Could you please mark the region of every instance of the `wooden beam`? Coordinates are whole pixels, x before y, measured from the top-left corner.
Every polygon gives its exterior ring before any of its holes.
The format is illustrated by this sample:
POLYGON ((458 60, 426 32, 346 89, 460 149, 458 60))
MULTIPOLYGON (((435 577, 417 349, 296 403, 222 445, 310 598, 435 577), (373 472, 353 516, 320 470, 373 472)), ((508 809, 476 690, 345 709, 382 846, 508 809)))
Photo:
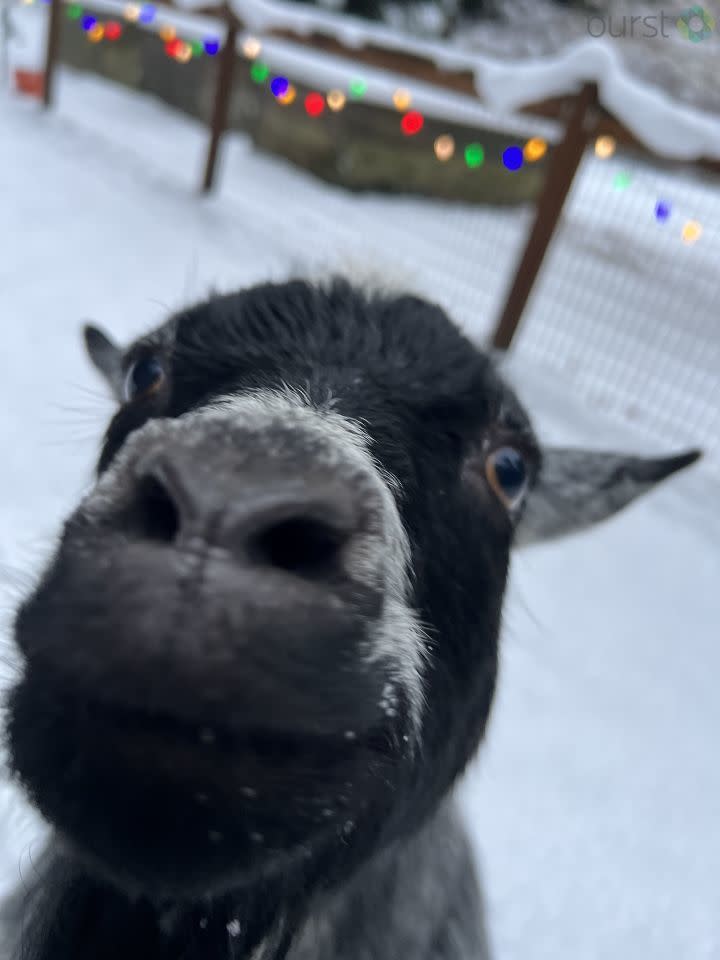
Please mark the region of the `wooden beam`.
POLYGON ((543 190, 538 202, 534 222, 514 275, 507 300, 492 339, 493 348, 505 350, 510 346, 555 232, 568 194, 590 138, 595 135, 595 108, 597 101, 597 87, 593 84, 586 84, 574 100, 562 142, 554 150, 543 190))
POLYGON ((215 94, 210 129, 210 137, 202 190, 206 194, 213 187, 220 142, 227 125, 228 112, 232 86, 234 65, 236 58, 236 46, 238 27, 237 19, 228 15, 226 21, 227 25, 225 43, 220 53, 215 94))
POLYGON ((51 0, 48 20, 43 91, 43 103, 45 108, 49 108, 52 103, 53 85, 55 69, 58 57, 62 11, 62 0, 51 0))

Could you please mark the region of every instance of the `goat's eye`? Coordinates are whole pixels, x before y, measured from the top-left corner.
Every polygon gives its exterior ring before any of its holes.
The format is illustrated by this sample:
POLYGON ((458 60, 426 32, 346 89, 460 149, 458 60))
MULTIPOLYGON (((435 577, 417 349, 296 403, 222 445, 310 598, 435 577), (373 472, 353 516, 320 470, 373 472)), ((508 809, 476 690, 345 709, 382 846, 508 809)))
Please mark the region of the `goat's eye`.
POLYGON ((124 400, 131 401, 138 398, 147 397, 157 392, 165 381, 165 373, 162 365, 157 357, 150 355, 139 359, 129 368, 124 383, 124 400))
POLYGON ((490 453, 486 461, 486 474, 488 482, 496 494, 507 508, 511 509, 519 504, 527 487, 528 473, 523 455, 517 450, 511 447, 502 447, 490 453))

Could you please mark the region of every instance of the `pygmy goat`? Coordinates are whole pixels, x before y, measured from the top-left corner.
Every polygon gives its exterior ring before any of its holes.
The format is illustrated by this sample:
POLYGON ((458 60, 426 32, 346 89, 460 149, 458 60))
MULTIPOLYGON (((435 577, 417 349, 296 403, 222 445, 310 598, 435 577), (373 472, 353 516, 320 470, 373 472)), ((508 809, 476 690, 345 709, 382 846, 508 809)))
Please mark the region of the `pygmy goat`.
POLYGON ((370 295, 339 279, 321 287, 302 281, 259 286, 186 309, 124 351, 93 326, 84 331, 89 355, 111 385, 119 405, 105 436, 95 483, 65 525, 55 556, 16 618, 15 635, 23 666, 8 703, 7 743, 12 771, 54 831, 47 848, 6 908, 3 948, 11 960, 478 960, 486 956, 481 905, 468 845, 452 808, 451 789, 483 737, 495 686, 499 626, 510 547, 563 534, 603 519, 696 458, 695 452, 656 461, 612 454, 540 449, 525 411, 486 355, 469 342, 438 307, 412 296, 370 295))

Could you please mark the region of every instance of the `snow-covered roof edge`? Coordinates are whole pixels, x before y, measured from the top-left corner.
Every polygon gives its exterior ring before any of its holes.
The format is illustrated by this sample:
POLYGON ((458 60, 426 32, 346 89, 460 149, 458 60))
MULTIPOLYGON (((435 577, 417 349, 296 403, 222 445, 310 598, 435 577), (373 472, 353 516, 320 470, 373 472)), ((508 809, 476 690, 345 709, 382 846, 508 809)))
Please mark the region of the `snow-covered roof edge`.
POLYGON ((690 107, 673 99, 661 89, 642 83, 628 74, 611 42, 588 38, 575 43, 551 57, 509 63, 484 59, 476 64, 475 75, 476 88, 490 105, 502 109, 515 109, 528 104, 528 90, 535 101, 568 93, 589 80, 597 83, 600 103, 653 152, 667 158, 689 160, 702 158, 720 160, 720 117, 690 107))

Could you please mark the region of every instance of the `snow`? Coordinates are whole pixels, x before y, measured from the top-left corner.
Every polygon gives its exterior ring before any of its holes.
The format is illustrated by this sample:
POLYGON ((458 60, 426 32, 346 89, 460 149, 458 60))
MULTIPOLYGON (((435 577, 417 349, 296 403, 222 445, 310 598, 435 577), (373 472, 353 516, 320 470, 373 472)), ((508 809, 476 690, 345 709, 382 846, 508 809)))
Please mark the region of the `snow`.
POLYGON ((720 159, 720 116, 706 113, 687 105, 678 111, 678 104, 659 88, 639 82, 629 75, 617 50, 610 41, 588 38, 574 43, 553 56, 522 61, 488 60, 480 59, 476 68, 476 86, 490 106, 500 111, 520 108, 528 102, 528 91, 532 91, 533 101, 538 101, 579 89, 583 82, 593 81, 598 84, 599 102, 615 117, 625 124, 638 139, 658 155, 670 158, 689 160, 697 158, 720 159), (668 122, 672 123, 673 136, 668 135, 668 122))
MULTIPOLYGON (((579 41, 592 37, 610 45, 622 62, 622 67, 633 79, 662 89, 673 101, 716 115, 720 112, 720 86, 716 83, 718 50, 718 33, 699 43, 690 42, 677 28, 675 20, 690 7, 687 3, 657 5, 643 0, 608 0, 590 5, 560 5, 550 0, 503 0, 498 19, 462 23, 456 40, 466 49, 482 53, 494 59, 515 62, 561 55, 579 41)), ((720 1, 704 0, 703 9, 720 24, 720 1)))
MULTIPOLYGON (((483 869, 497 960, 604 960, 608 957, 714 960, 720 955, 720 903, 718 895, 720 767, 717 758, 720 595, 718 450, 717 279, 720 209, 718 188, 633 164, 636 190, 620 199, 606 185, 615 167, 588 159, 508 370, 545 437, 558 442, 662 452, 704 441, 707 459, 596 532, 517 555, 505 619, 500 687, 487 741, 460 790, 483 869), (659 190, 707 224, 702 239, 691 249, 639 214, 659 190), (658 276, 669 279, 656 296, 652 287, 658 276), (629 402, 640 411, 630 423, 629 402)), ((0 314, 5 320, 0 358, 0 606, 5 620, 44 562, 62 519, 89 481, 101 431, 111 408, 79 349, 79 323, 90 318, 127 340, 210 288, 223 289, 303 270, 319 273, 342 266, 427 295, 444 304, 475 337, 488 334, 531 212, 467 207, 402 197, 348 196, 254 150, 246 138, 234 135, 225 143, 219 193, 203 200, 195 192, 207 142, 204 129, 147 98, 63 70, 56 111, 41 115, 35 104, 0 94, 0 210, 0 314)), ((0 787, 0 894, 29 869, 45 829, 10 784, 0 787)), ((6 681, 13 673, 10 646, 0 658, 6 681)))
MULTIPOLYGON (((720 902, 717 885, 720 839, 717 827, 720 768, 715 760, 720 707, 716 692, 720 603, 716 586, 720 568, 720 512, 705 499, 692 511, 693 477, 689 473, 600 529, 557 545, 529 549, 516 557, 506 611, 498 694, 486 744, 460 792, 484 865, 491 924, 498 960, 631 957, 661 959, 715 960, 720 954, 720 902)), ((522 369, 523 397, 539 417, 543 434, 553 442, 632 448, 639 438, 577 410, 569 422, 566 393, 522 369)))

